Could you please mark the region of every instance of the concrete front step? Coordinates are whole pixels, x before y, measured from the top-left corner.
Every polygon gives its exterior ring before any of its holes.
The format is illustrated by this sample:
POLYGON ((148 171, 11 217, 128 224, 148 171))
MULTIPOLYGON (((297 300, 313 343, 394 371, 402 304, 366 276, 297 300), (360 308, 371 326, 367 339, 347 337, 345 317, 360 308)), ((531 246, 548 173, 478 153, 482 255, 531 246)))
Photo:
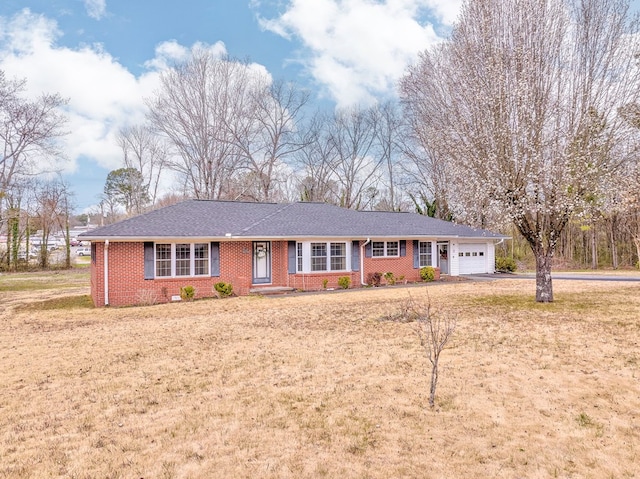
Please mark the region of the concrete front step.
POLYGON ((262 287, 255 287, 250 289, 249 292, 251 294, 270 295, 283 294, 294 292, 295 288, 290 287, 268 286, 262 287))

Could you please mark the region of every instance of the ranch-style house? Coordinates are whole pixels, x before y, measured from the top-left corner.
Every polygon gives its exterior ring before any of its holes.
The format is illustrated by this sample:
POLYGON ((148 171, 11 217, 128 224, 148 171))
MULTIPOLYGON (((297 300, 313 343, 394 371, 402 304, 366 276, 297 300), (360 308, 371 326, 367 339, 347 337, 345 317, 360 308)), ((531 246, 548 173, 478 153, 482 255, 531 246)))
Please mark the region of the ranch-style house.
POLYGON ((407 281, 420 281, 420 267, 434 266, 437 275, 452 275, 493 273, 495 266, 495 246, 506 236, 412 213, 350 210, 323 203, 302 202, 282 204, 204 200, 189 200, 83 233, 79 238, 91 241, 91 293, 95 306, 122 306, 179 300, 181 287, 194 286, 197 298, 215 296, 214 283, 229 282, 237 295, 278 290, 315 290, 338 287, 338 278, 348 276, 352 287, 361 287, 373 273, 390 273, 407 281))

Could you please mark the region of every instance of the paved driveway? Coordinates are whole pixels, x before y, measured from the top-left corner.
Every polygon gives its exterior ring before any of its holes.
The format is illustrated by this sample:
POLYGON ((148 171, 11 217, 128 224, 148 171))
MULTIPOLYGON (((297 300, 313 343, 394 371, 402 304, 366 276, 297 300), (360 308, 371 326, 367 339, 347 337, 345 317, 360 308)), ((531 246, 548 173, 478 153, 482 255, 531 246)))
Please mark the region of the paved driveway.
MULTIPOLYGON (((640 282, 640 274, 616 273, 580 273, 562 272, 552 273, 552 280, 581 280, 604 281, 636 282, 640 282)), ((494 273, 496 274, 476 275, 469 275, 469 277, 475 280, 517 279, 535 279, 535 273, 494 273)))

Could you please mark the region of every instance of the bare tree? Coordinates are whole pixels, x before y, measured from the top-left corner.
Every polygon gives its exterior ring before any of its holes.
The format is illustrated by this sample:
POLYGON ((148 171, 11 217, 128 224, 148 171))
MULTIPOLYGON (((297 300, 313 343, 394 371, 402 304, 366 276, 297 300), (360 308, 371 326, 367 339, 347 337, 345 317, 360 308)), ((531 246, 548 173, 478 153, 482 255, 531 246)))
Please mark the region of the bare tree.
POLYGON ((148 99, 149 120, 155 129, 166 137, 176 154, 177 159, 168 162, 168 166, 182 177, 191 197, 204 199, 219 199, 225 197, 225 189, 239 161, 239 153, 229 130, 229 126, 236 118, 243 118, 240 113, 250 75, 248 65, 225 58, 217 58, 210 52, 200 49, 188 61, 169 70, 161 76, 161 88, 152 99, 148 99))
POLYGON ((301 119, 303 108, 309 100, 309 93, 301 90, 294 84, 280 81, 272 82, 265 76, 256 78, 254 87, 250 88, 247 107, 243 112, 243 118, 228 125, 237 146, 241 153, 244 165, 259 188, 255 200, 262 201, 274 201, 275 184, 279 182, 284 183, 285 178, 278 178, 278 173, 289 157, 304 146, 300 141, 301 137, 296 135, 297 125, 301 119))
POLYGON ((603 176, 615 174, 619 166, 611 150, 624 140, 625 129, 616 109, 624 102, 635 102, 640 92, 640 71, 634 65, 640 39, 637 18, 630 19, 627 0, 467 0, 449 41, 423 54, 418 64, 410 69, 401 86, 408 112, 417 127, 425 124, 432 137, 430 143, 438 154, 448 158, 456 188, 457 216, 470 216, 481 208, 489 218, 503 216, 512 221, 531 247, 536 260, 536 301, 553 302, 551 263, 560 236, 568 222, 601 187, 603 176))
POLYGON ((118 144, 123 151, 124 164, 126 168, 132 168, 137 170, 141 173, 144 180, 144 186, 149 197, 150 204, 154 205, 156 201, 162 172, 168 161, 169 155, 167 146, 148 126, 134 126, 121 129, 117 138, 118 144))
POLYGON ((328 131, 328 124, 329 120, 326 114, 316 113, 304 128, 299 130, 298 134, 302 137, 298 142, 302 147, 294 153, 294 161, 298 174, 298 185, 299 199, 303 201, 316 202, 324 202, 338 204, 339 196, 339 187, 333 176, 338 156, 335 148, 329 140, 328 131))
POLYGON ((55 170, 54 161, 62 157, 59 139, 66 134, 63 129, 66 120, 59 109, 67 103, 57 94, 43 94, 35 100, 30 100, 23 97, 26 86, 26 80, 7 80, 3 71, 0 70, 0 228, 3 224, 3 200, 14 185, 17 178, 55 170))
MULTIPOLYGON (((57 179, 41 183, 35 190, 36 217, 40 230, 40 237, 39 266, 44 269, 49 267, 49 250, 48 245, 50 236, 56 227, 63 225, 68 221, 69 207, 69 194, 67 186, 61 181, 57 179)), ((70 265, 70 258, 67 254, 67 261, 70 265)))
POLYGON ((375 107, 373 113, 376 117, 375 130, 378 153, 385 171, 383 182, 386 187, 386 194, 384 199, 378 203, 377 208, 390 211, 401 211, 403 203, 399 189, 400 158, 404 153, 402 136, 404 131, 403 121, 397 104, 392 102, 386 102, 375 107))
POLYGON ((431 364, 430 379, 429 404, 432 409, 435 405, 435 397, 439 376, 439 362, 441 353, 446 349, 449 342, 455 331, 457 324, 456 316, 450 313, 433 310, 428 292, 425 300, 415 299, 411 296, 401 304, 400 319, 406 322, 415 322, 415 329, 426 356, 431 364))
POLYGON ((378 183, 381 175, 380 168, 385 158, 375 152, 377 128, 377 118, 372 109, 357 107, 351 107, 336 111, 329 126, 329 134, 328 139, 336 154, 336 160, 333 169, 334 178, 340 186, 340 193, 339 204, 344 207, 355 209, 365 209, 371 206, 377 192, 378 183))

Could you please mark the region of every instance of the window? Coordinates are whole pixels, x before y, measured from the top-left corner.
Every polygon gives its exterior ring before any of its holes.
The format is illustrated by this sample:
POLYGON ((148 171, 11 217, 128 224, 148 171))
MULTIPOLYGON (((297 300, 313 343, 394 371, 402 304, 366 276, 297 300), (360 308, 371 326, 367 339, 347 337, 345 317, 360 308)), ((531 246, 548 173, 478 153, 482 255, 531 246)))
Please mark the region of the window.
POLYGON ((381 257, 385 256, 385 243, 383 242, 372 242, 372 256, 375 257, 381 257))
POLYGON ((171 276, 171 244, 156 244, 156 276, 160 277, 171 276))
POLYGON ((181 243, 177 244, 155 244, 155 277, 200 276, 204 276, 209 275, 209 259, 210 257, 209 244, 205 243, 198 243, 194 244, 186 243, 181 243))
POLYGON ((297 243, 297 271, 302 273, 303 269, 303 244, 301 243, 297 243))
POLYGON ((372 242, 372 257, 399 257, 399 241, 389 241, 387 242, 372 242))
POLYGON ((346 270, 346 243, 331 243, 330 249, 331 255, 331 271, 337 271, 346 270))
POLYGON ((327 271, 327 247, 326 243, 311 243, 311 271, 327 271))
POLYGON ((191 271, 190 269, 191 259, 191 248, 189 244, 178 244, 175 246, 176 258, 176 276, 189 276, 191 271))
POLYGON ((196 276, 201 275, 207 275, 209 272, 209 245, 205 243, 194 244, 194 273, 196 276))
POLYGON ((298 259, 297 263, 298 271, 304 271, 303 251, 306 251, 306 245, 310 246, 310 272, 327 271, 346 271, 348 267, 348 253, 347 243, 343 242, 313 242, 309 244, 298 243, 298 259))
POLYGON ((419 242, 419 266, 421 267, 428 266, 432 266, 432 242, 419 242))

